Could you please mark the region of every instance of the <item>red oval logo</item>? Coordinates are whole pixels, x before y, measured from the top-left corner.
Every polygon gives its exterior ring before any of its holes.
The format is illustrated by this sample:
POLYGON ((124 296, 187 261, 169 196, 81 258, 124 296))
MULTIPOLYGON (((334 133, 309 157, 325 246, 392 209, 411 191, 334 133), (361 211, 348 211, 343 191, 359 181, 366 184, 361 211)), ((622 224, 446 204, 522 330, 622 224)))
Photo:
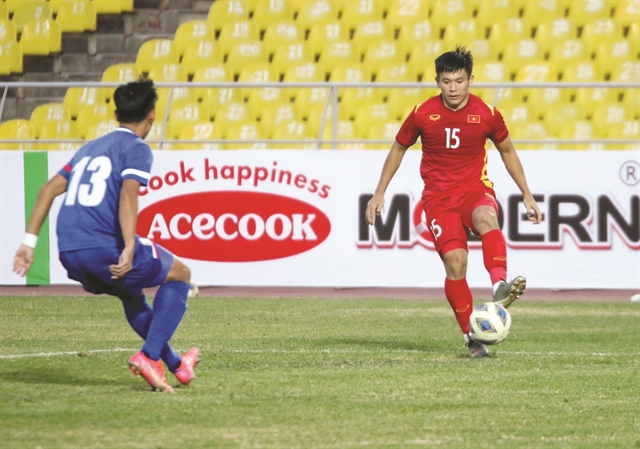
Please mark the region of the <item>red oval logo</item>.
POLYGON ((330 234, 331 224, 327 216, 316 207, 296 199, 279 195, 259 192, 215 191, 176 196, 159 201, 140 211, 137 228, 138 235, 152 239, 178 256, 198 260, 226 262, 238 262, 261 261, 283 258, 306 252, 322 243, 330 234))

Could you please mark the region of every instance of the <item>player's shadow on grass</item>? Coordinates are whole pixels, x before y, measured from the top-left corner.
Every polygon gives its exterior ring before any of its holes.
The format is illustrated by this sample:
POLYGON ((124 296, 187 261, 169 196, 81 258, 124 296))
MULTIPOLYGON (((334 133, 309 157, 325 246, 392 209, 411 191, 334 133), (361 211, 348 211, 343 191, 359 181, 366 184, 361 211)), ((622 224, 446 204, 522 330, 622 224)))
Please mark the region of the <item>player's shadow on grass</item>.
POLYGON ((109 379, 93 377, 88 372, 86 376, 78 376, 60 368, 30 366, 28 370, 15 370, 4 372, 0 372, 0 381, 5 382, 40 384, 70 385, 79 386, 103 386, 120 385, 123 383, 113 379, 109 379))

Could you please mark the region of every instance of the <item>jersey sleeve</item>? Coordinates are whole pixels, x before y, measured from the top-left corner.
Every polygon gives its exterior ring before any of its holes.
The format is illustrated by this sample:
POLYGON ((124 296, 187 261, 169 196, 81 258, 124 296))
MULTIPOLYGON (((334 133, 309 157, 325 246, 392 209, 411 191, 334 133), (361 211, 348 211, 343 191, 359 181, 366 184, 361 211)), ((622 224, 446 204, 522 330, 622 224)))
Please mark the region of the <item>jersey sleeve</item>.
POLYGON ((503 117, 498 109, 494 108, 493 113, 492 127, 490 132, 489 137, 496 145, 502 142, 507 138, 509 134, 503 117))
POLYGON ((420 135, 420 130, 417 124, 416 116, 416 112, 420 105, 414 107, 405 120, 401 127, 396 136, 396 141, 400 144, 406 147, 409 147, 416 143, 417 140, 420 135))
POLYGON ((73 168, 73 159, 70 161, 57 172, 62 176, 68 181, 70 178, 71 173, 73 168))
POLYGON ((127 150, 125 154, 121 175, 122 180, 133 179, 139 182, 141 186, 145 186, 149 183, 151 167, 153 160, 153 156, 150 147, 145 143, 140 141, 127 150))

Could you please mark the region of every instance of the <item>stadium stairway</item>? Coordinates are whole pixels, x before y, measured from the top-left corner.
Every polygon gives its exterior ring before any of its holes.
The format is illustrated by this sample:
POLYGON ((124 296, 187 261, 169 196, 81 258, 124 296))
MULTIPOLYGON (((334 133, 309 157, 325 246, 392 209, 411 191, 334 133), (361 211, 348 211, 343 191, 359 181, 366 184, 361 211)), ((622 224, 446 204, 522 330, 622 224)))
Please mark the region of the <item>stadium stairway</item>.
MULTIPOLYGON (((100 80, 106 68, 114 64, 135 62, 138 50, 143 42, 152 38, 172 38, 179 24, 188 20, 205 19, 213 0, 134 0, 134 11, 117 14, 99 14, 97 18, 97 31, 77 34, 62 34, 62 49, 61 53, 45 56, 24 56, 23 62, 24 66, 23 73, 16 75, 0 76, 1 81, 55 82, 76 81, 88 82, 100 80)), ((33 110, 39 105, 54 102, 62 102, 67 87, 59 88, 37 88, 13 89, 8 92, 1 118, 3 122, 15 118, 28 118, 33 110)))

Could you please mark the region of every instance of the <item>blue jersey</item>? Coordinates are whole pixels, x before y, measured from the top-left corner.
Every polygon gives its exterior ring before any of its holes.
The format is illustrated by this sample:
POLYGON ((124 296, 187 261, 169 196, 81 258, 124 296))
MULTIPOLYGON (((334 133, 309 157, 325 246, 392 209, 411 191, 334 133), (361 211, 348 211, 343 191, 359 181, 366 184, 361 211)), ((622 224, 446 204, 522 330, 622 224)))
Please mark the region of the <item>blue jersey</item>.
POLYGON ((146 186, 150 177, 150 171, 153 159, 151 149, 143 140, 128 129, 122 127, 102 137, 88 143, 78 150, 69 163, 58 172, 69 181, 66 193, 58 218, 57 226, 59 252, 100 247, 123 249, 124 245, 119 218, 119 203, 121 187, 124 180, 133 179, 146 186))

